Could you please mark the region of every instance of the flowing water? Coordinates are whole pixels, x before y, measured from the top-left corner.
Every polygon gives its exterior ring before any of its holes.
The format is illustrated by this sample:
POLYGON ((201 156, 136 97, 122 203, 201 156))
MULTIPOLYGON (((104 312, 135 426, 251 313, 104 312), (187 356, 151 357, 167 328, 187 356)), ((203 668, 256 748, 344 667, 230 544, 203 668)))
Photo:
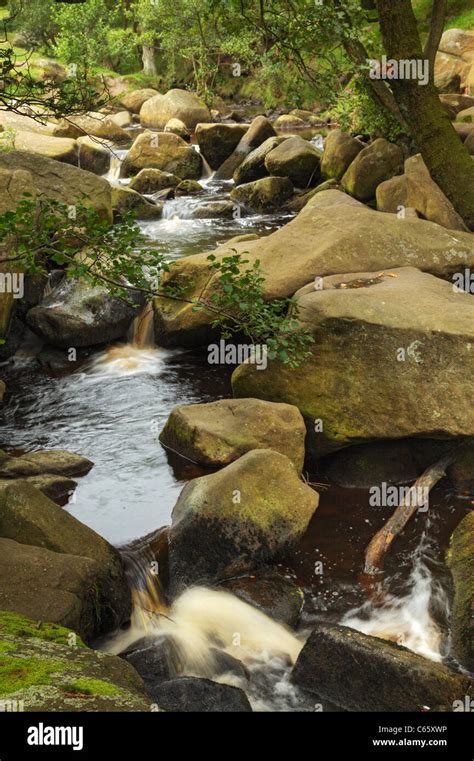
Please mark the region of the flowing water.
MULTIPOLYGON (((99 645, 104 649, 117 653, 144 636, 169 639, 177 650, 181 673, 204 675, 244 687, 255 710, 316 710, 290 683, 289 672, 312 625, 321 620, 344 624, 376 636, 393 639, 433 660, 441 660, 446 652, 446 622, 449 605, 449 575, 442 561, 450 534, 467 509, 466 504, 440 485, 434 490, 428 518, 418 513, 389 553, 384 581, 369 588, 361 575, 364 548, 387 518, 387 509, 369 507, 367 491, 342 489, 327 482, 310 528, 294 552, 280 564, 280 571, 304 587, 306 599, 300 630, 294 634, 230 594, 218 589, 193 588, 184 592, 168 609, 156 578, 150 575, 149 562, 129 548, 132 542, 169 523, 172 509, 184 482, 207 471, 164 450, 157 439, 171 410, 177 405, 231 397, 230 376, 233 368, 208 365, 204 352, 154 348, 151 307, 146 307, 134 322, 128 341, 91 353, 78 368, 54 373, 44 371, 35 359, 35 351, 21 351, 4 376, 12 395, 1 412, 2 447, 18 452, 43 448, 63 448, 81 453, 96 463, 89 475, 79 480, 78 488, 65 509, 117 546, 128 545, 125 552, 134 600, 132 625, 99 645), (244 663, 247 677, 215 673, 215 647, 244 663)), ((194 219, 195 208, 210 201, 227 199, 231 184, 213 183, 212 176, 203 179, 204 192, 197 197, 167 201, 161 221, 139 223, 148 240, 173 257, 210 250, 218 243, 243 232, 271 233, 287 220, 284 216, 253 215, 229 219, 194 219)), ((109 172, 109 180, 118 182, 120 157, 109 172)), ((320 475, 308 473, 310 482, 320 475)))

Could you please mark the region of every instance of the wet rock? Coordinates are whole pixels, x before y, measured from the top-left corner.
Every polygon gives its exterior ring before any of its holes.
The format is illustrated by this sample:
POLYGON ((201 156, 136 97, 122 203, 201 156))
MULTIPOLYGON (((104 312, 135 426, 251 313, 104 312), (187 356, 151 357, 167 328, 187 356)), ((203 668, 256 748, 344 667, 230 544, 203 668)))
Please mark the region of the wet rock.
POLYGON ((107 632, 119 626, 130 615, 130 593, 119 553, 100 536, 42 494, 29 483, 19 480, 0 490, 0 536, 24 544, 43 548, 54 552, 87 558, 94 561, 94 583, 90 591, 95 597, 100 623, 100 632, 107 632))
POLYGON ((293 186, 291 181, 286 177, 266 177, 256 181, 240 185, 232 190, 230 194, 230 198, 256 212, 265 213, 280 210, 283 205, 293 194, 293 186))
POLYGON ((121 175, 125 177, 138 174, 141 169, 154 168, 177 175, 181 179, 200 179, 202 172, 202 159, 200 154, 179 137, 171 133, 159 132, 153 132, 147 130, 136 138, 121 167, 121 175))
POLYGON ((204 203, 193 210, 191 217, 195 219, 214 219, 212 218, 232 219, 236 213, 236 209, 238 208, 234 202, 230 200, 225 200, 221 201, 212 201, 204 203))
POLYGON ((182 180, 179 184, 175 189, 175 195, 178 196, 191 195, 202 192, 203 188, 201 184, 195 180, 182 180))
POLYGON ((197 463, 210 466, 222 466, 227 465, 253 449, 271 449, 285 455, 292 460, 298 471, 302 470, 304 458, 304 444, 306 433, 304 422, 296 407, 252 399, 230 399, 203 404, 181 405, 173 409, 163 430, 160 435, 160 440, 164 446, 197 463))
POLYGON ((164 132, 168 132, 177 135, 186 141, 190 141, 190 135, 189 131, 183 121, 179 119, 175 118, 171 118, 166 124, 164 128, 164 132))
POLYGON ((403 153, 401 148, 397 145, 390 143, 383 138, 379 138, 359 152, 348 168, 341 180, 344 190, 359 201, 367 202, 374 198, 378 185, 388 179, 403 172, 403 153))
POLYGON ((397 644, 360 633, 347 627, 321 624, 310 636, 299 656, 292 673, 292 680, 300 687, 349 711, 375 712, 380 711, 420 712, 425 707, 437 709, 442 706, 452 711, 453 702, 469 694, 474 686, 472 680, 447 668, 441 664, 435 663, 397 644))
POLYGON ((249 128, 240 140, 232 154, 226 159, 216 172, 215 177, 216 180, 230 180, 237 169, 248 155, 270 137, 277 136, 270 122, 263 116, 257 116, 252 122, 249 128))
MULTIPOLYGON (((338 273, 371 271, 380 273, 392 268, 410 265, 449 279, 468 268, 474 270, 474 240, 472 234, 461 232, 451 232, 427 221, 414 219, 398 219, 396 215, 376 212, 339 191, 327 190, 315 194, 296 218, 272 234, 255 241, 220 246, 213 252, 218 260, 230 254, 233 248, 252 264, 258 259, 265 279, 263 286, 266 299, 289 297, 312 279, 318 278, 316 285, 326 276, 338 273)), ((169 299, 155 299, 155 325, 161 345, 195 345, 208 341, 213 335, 211 326, 214 316, 204 310, 197 312, 183 304, 171 303, 169 299)), ((193 284, 188 294, 196 297, 202 292, 209 296, 216 280, 210 279, 208 252, 178 259, 165 279, 172 282, 186 276, 193 284)))
POLYGON ((272 561, 293 546, 305 531, 318 503, 318 494, 300 480, 293 464, 287 457, 271 450, 253 450, 216 473, 192 480, 183 489, 173 511, 169 542, 170 585, 172 594, 191 584, 222 579, 250 571, 272 561))
POLYGON ((105 139, 117 144, 129 144, 131 139, 129 133, 112 121, 107 115, 98 112, 84 115, 72 115, 65 119, 61 120, 55 128, 53 133, 55 137, 62 137, 77 138, 81 136, 91 136, 105 139))
POLYGON ((330 177, 340 181, 352 162, 365 146, 361 141, 340 130, 331 130, 328 135, 325 142, 324 151, 321 161, 321 172, 324 177, 330 179, 330 177))
POLYGON ((197 141, 200 147, 201 154, 205 158, 212 170, 218 169, 221 165, 232 153, 237 146, 239 142, 248 129, 248 125, 210 123, 212 124, 197 124, 195 132, 197 141))
POLYGON ((245 602, 257 608, 271 618, 281 623, 294 628, 297 626, 304 604, 304 594, 301 588, 288 579, 273 571, 265 571, 253 576, 246 576, 223 582, 221 587, 231 592, 245 602))
POLYGON ((238 185, 245 183, 253 182, 264 177, 268 176, 268 172, 265 166, 265 159, 267 154, 288 138, 280 136, 273 136, 264 141, 260 146, 252 151, 244 160, 236 170, 233 177, 235 184, 238 185))
POLYGON ((77 166, 79 153, 78 146, 75 140, 67 138, 51 137, 47 135, 43 135, 25 130, 25 131, 16 131, 13 143, 15 150, 24 151, 77 166))
POLYGON ((128 212, 132 212, 135 218, 139 220, 153 220, 160 219, 162 215, 162 207, 149 201, 136 191, 128 187, 114 186, 112 189, 112 206, 114 211, 119 219, 128 212))
POLYGON ((82 136, 77 139, 77 143, 79 147, 79 166, 83 169, 98 175, 103 175, 107 173, 110 167, 111 160, 114 151, 112 142, 86 136, 82 136))
POLYGON ((152 697, 165 711, 180 712, 251 712, 251 707, 247 697, 241 689, 221 684, 205 679, 193 677, 181 677, 163 683, 152 691, 152 697))
MULTIPOLYGON (((130 665, 118 657, 96 652, 84 646, 80 639, 70 629, 52 624, 42 624, 24 617, 0 611, 0 638, 6 650, 2 654, 2 675, 0 697, 24 702, 26 711, 80 711, 128 712, 150 710, 150 702, 147 698, 142 681, 130 665)), ((58 595, 62 591, 59 586, 58 595)))
POLYGON ((171 639, 167 637, 158 637, 146 636, 135 642, 119 655, 133 666, 144 681, 147 688, 153 687, 176 676, 179 671, 178 653, 171 639))
POLYGON ((416 480, 421 474, 421 469, 410 442, 406 440, 383 441, 345 448, 327 457, 320 463, 326 477, 333 483, 346 488, 368 488, 376 484, 384 482, 388 483, 403 484, 416 480))
POLYGON ((22 178, 26 179, 23 173, 26 169, 32 177, 29 187, 29 192, 37 192, 68 205, 73 205, 79 202, 86 206, 93 208, 103 217, 112 220, 111 198, 111 191, 109 183, 104 179, 71 165, 24 151, 12 151, 5 153, 0 153, 0 170, 6 170, 12 172, 22 171, 22 178))
POLYGON ((59 284, 46 299, 27 313, 27 322, 33 331, 46 339, 52 345, 60 348, 81 347, 111 342, 125 335, 141 306, 141 297, 136 294, 136 307, 117 298, 111 298, 103 286, 92 286, 74 279, 66 279, 59 284))
POLYGON ((120 103, 129 111, 135 114, 139 114, 142 106, 148 100, 159 94, 158 91, 152 88, 141 88, 143 89, 134 90, 125 94, 120 96, 120 103))
POLYGON ((450 546, 447 557, 447 563, 451 571, 454 582, 454 600, 450 618, 451 628, 451 643, 452 653, 462 666, 470 672, 474 672, 474 527, 474 512, 470 511, 463 519, 452 534, 450 546))
POLYGON ((5 455, 0 464, 0 478, 14 478, 47 474, 69 477, 86 475, 91 469, 94 464, 85 457, 63 450, 43 450, 32 452, 16 457, 5 455))
POLYGON ((144 194, 153 194, 159 191, 175 187, 180 184, 181 179, 175 175, 155 168, 142 169, 131 181, 129 187, 138 192, 144 194))
POLYGON ((303 138, 296 136, 287 139, 267 154, 265 161, 265 166, 270 175, 288 177, 296 187, 303 188, 318 184, 320 177, 320 164, 322 153, 303 138))
POLYGON ((474 300, 470 294, 454 291, 452 284, 413 268, 401 268, 386 272, 358 273, 325 278, 323 290, 315 290, 313 282, 296 294, 303 326, 311 330, 315 340, 312 358, 294 372, 278 363, 270 363, 261 380, 251 365, 242 365, 234 372, 232 380, 234 395, 238 397, 256 397, 296 404, 305 418, 309 434, 307 444, 315 455, 320 456, 343 447, 372 440, 413 436, 428 438, 474 436, 474 419, 472 399, 470 347, 474 338, 474 300), (318 430, 315 421, 321 421, 318 430))
POLYGON ((189 130, 193 130, 199 122, 209 122, 211 118, 209 110, 203 101, 195 94, 185 90, 177 89, 172 89, 164 95, 158 94, 144 102, 140 110, 140 120, 143 127, 159 129, 163 129, 169 120, 173 118, 181 120, 189 130))

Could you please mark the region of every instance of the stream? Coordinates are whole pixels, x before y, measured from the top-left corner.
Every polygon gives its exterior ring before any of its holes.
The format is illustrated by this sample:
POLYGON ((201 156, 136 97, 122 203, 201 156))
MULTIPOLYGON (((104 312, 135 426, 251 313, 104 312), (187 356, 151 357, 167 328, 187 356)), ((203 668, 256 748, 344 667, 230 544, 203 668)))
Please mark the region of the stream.
MULTIPOLYGON (((443 560, 451 532, 465 513, 467 503, 441 484, 431 494, 429 514, 417 514, 387 556, 384 590, 369 603, 361 576, 364 548, 387 518, 387 508, 369 507, 367 490, 339 488, 307 466, 305 475, 320 493, 320 503, 307 532, 292 554, 279 564, 279 570, 305 590, 305 606, 298 632, 292 633, 228 593, 215 589, 190 589, 173 602, 166 618, 161 616, 159 597, 147 592, 146 606, 136 594, 131 627, 98 644, 100 648, 117 654, 143 636, 171 638, 180 651, 185 673, 213 676, 212 648, 217 638, 225 651, 245 663, 247 678, 226 674, 215 679, 244 688, 255 711, 321 711, 289 683, 289 664, 294 661, 312 625, 323 620, 347 625, 367 633, 392 639, 433 660, 442 660, 447 650, 447 619, 450 601, 450 581, 443 560), (231 639, 238 630, 247 646, 237 648, 231 639)), ((129 342, 94 351, 82 365, 71 372, 51 373, 41 368, 34 355, 19 355, 3 376, 13 393, 0 414, 3 447, 14 452, 49 448, 68 449, 92 459, 95 467, 80 482, 65 509, 120 548, 170 523, 172 509, 185 482, 207 471, 175 455, 171 456, 160 445, 158 436, 174 406, 231 397, 230 378, 233 368, 208 365, 204 351, 172 350, 144 345, 137 338, 137 329, 129 342)), ((284 215, 250 215, 235 219, 194 219, 191 215, 196 205, 227 198, 231 183, 216 183, 206 176, 203 195, 167 201, 160 221, 138 223, 150 242, 173 258, 213 249, 219 243, 241 233, 269 234, 290 219, 284 215)), ((119 183, 117 167, 112 165, 109 180, 119 183)), ((146 587, 149 578, 131 580, 146 587)))

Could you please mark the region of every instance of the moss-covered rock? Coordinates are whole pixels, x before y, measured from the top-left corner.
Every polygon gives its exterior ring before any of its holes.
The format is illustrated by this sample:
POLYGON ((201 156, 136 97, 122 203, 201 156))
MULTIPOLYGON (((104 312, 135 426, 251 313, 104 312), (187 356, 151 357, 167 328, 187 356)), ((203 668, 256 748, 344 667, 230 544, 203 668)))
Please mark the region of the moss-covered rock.
POLYGON ((214 581, 250 571, 271 561, 291 548, 304 533, 318 504, 318 494, 300 480, 292 462, 282 454, 269 450, 253 450, 218 472, 189 482, 182 491, 172 514, 172 524, 169 537, 169 566, 171 592, 175 593, 190 584, 214 581))
POLYGON ((367 202, 374 198, 378 185, 382 182, 403 172, 403 153, 401 148, 397 145, 390 143, 383 138, 379 138, 359 152, 348 168, 341 180, 344 190, 359 201, 367 202))
POLYGON ((270 122, 263 116, 257 116, 252 122, 232 153, 220 166, 216 172, 215 179, 222 180, 231 180, 238 168, 249 154, 269 138, 277 135, 270 122))
POLYGON ((245 133, 248 131, 248 125, 234 124, 217 124, 198 124, 195 131, 196 137, 202 156, 205 158, 212 170, 217 170, 232 153, 245 133))
POLYGON ((453 533, 447 557, 447 562, 453 576, 455 593, 451 617, 452 651, 457 660, 469 671, 474 672, 474 512, 470 512, 460 523, 453 533))
POLYGON ((140 171, 131 181, 129 187, 138 192, 144 194, 152 194, 162 190, 176 187, 181 182, 180 178, 173 174, 154 168, 141 169, 140 171))
POLYGON ((110 167, 112 157, 114 154, 114 144, 110 141, 95 137, 85 136, 83 135, 76 140, 79 147, 79 168, 92 172, 97 175, 103 175, 107 173, 110 167))
POLYGON ((291 180, 287 177, 266 177, 255 181, 240 185, 232 190, 230 194, 231 199, 256 212, 265 213, 281 210, 284 203, 292 196, 294 191, 291 180))
POLYGON ((231 399, 202 404, 182 405, 173 409, 163 430, 160 435, 160 440, 165 446, 192 461, 209 466, 222 466, 227 465, 253 449, 271 449, 285 455, 292 460, 299 473, 302 469, 304 458, 304 444, 306 431, 303 419, 297 408, 289 405, 272 403, 254 399, 231 399))
POLYGON ((325 142, 323 155, 321 161, 321 170, 322 176, 328 179, 332 178, 337 180, 341 179, 352 162, 365 146, 363 142, 340 130, 331 130, 328 135, 325 142))
POLYGON ((5 454, 0 463, 0 478, 17 478, 49 474, 67 477, 82 476, 88 473, 94 465, 88 458, 63 450, 41 450, 35 452, 31 452, 16 457, 5 454))
POLYGON ((320 165, 322 153, 307 141, 297 135, 289 138, 268 153, 265 158, 265 167, 270 175, 289 178, 295 187, 302 188, 317 185, 321 178, 320 165))
POLYGON ((245 183, 253 182, 264 177, 268 176, 268 172, 265 166, 265 159, 267 154, 283 142, 288 137, 280 136, 273 136, 268 138, 260 145, 249 153, 234 173, 233 177, 235 185, 239 185, 245 183))
POLYGON ((68 629, 50 624, 46 624, 0 611, 0 700, 16 701, 21 704, 24 711, 150 711, 150 702, 146 696, 142 681, 131 666, 119 658, 89 650, 75 634, 68 629))
POLYGON ((473 681, 441 664, 435 663, 397 644, 370 636, 346 627, 321 624, 310 636, 299 656, 292 673, 292 680, 306 691, 350 711, 419 712, 426 706, 432 710, 453 710, 453 701, 472 695, 473 681))
POLYGON ((142 220, 153 220, 160 219, 162 215, 162 206, 150 202, 139 193, 130 187, 116 186, 112 188, 112 206, 115 213, 119 219, 128 212, 133 212, 136 218, 142 220))
POLYGON ((181 179, 200 179, 202 172, 202 159, 199 153, 190 146, 176 134, 146 130, 137 137, 121 166, 121 176, 126 177, 136 175, 141 169, 154 168, 177 175, 181 179))

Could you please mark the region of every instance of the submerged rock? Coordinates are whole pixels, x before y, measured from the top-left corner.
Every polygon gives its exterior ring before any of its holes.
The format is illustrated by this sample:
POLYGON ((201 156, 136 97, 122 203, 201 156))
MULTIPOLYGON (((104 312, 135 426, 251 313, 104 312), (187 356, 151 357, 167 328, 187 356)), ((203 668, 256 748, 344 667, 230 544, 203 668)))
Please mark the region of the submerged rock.
POLYGON ((61 348, 82 347, 111 342, 124 336, 142 305, 142 297, 137 295, 136 306, 130 304, 119 298, 111 298, 104 286, 91 286, 75 279, 64 279, 39 305, 31 309, 27 315, 27 322, 33 331, 46 339, 52 345, 61 348))
POLYGON ((175 593, 188 585, 221 579, 250 571, 274 560, 292 547, 304 533, 319 502, 318 494, 300 480, 292 462, 282 454, 269 450, 253 450, 216 473, 192 480, 183 489, 172 513, 172 524, 169 537, 169 563, 171 592, 175 593))
POLYGON ((163 710, 175 712, 252 712, 251 706, 243 690, 206 679, 194 677, 181 677, 162 683, 151 692, 152 697, 163 710))
POLYGON ((348 445, 370 440, 416 436, 427 438, 474 436, 474 408, 472 396, 472 367, 471 348, 474 337, 474 298, 465 292, 456 293, 451 284, 413 268, 401 268, 382 273, 357 273, 325 278, 323 290, 317 290, 310 284, 297 293, 301 324, 312 332, 315 342, 311 350, 312 357, 295 371, 272 361, 264 373, 256 372, 250 364, 241 365, 234 373, 232 379, 234 394, 239 397, 256 397, 297 405, 306 421, 309 434, 307 442, 312 452, 319 456, 348 445))
POLYGON ((130 613, 130 593, 119 553, 105 540, 66 511, 47 498, 30 484, 20 480, 0 489, 0 537, 24 544, 42 548, 58 554, 66 554, 94 560, 93 583, 89 583, 88 594, 94 598, 97 609, 97 628, 96 633, 110 631, 126 620, 130 613))
POLYGON ((290 580, 280 574, 273 571, 263 571, 251 576, 245 576, 222 582, 221 587, 231 592, 245 602, 257 608, 271 618, 281 623, 294 628, 297 626, 304 604, 304 595, 303 590, 290 580))
POLYGON ((367 202, 374 198, 378 185, 388 179, 403 172, 403 150, 397 145, 393 144, 382 138, 379 138, 359 152, 348 168, 341 180, 344 190, 359 201, 367 202))
POLYGON ((211 123, 212 124, 198 124, 195 131, 196 137, 202 156, 205 158, 212 170, 217 170, 232 153, 248 129, 248 125, 211 123))
POLYGON ((376 712, 420 712, 426 707, 432 710, 452 710, 454 701, 472 693, 474 682, 467 677, 451 670, 441 664, 435 663, 395 643, 364 634, 344 626, 321 624, 309 637, 299 656, 292 673, 292 680, 300 687, 349 711, 376 712))
POLYGON ((172 133, 145 131, 137 137, 121 166, 121 176, 125 177, 138 174, 141 169, 155 168, 176 175, 181 179, 199 179, 202 174, 202 159, 199 153, 190 146, 180 137, 172 133))
POLYGON ((0 699, 17 701, 24 704, 24 710, 30 712, 49 711, 86 711, 125 712, 150 710, 150 702, 147 698, 142 681, 131 666, 118 657, 92 651, 84 645, 74 632, 67 628, 0 611, 0 638, 3 646, 0 671, 0 699))
POLYGON ((172 89, 164 95, 158 94, 149 99, 145 100, 140 110, 140 121, 142 126, 157 129, 163 129, 170 119, 174 118, 182 121, 188 130, 193 130, 198 123, 212 121, 209 110, 203 101, 195 94, 186 90, 172 89))
POLYGON ((285 455, 292 460, 298 471, 302 470, 305 452, 304 447, 306 431, 303 419, 297 408, 293 406, 262 401, 255 399, 229 399, 203 404, 181 405, 173 409, 160 436, 163 445, 192 461, 203 465, 218 466, 227 465, 253 449, 271 449, 285 455))
POLYGON ((463 667, 471 672, 474 672, 474 512, 470 511, 463 519, 452 534, 450 547, 448 553, 447 562, 453 577, 455 595, 450 619, 452 640, 452 653, 463 667))

